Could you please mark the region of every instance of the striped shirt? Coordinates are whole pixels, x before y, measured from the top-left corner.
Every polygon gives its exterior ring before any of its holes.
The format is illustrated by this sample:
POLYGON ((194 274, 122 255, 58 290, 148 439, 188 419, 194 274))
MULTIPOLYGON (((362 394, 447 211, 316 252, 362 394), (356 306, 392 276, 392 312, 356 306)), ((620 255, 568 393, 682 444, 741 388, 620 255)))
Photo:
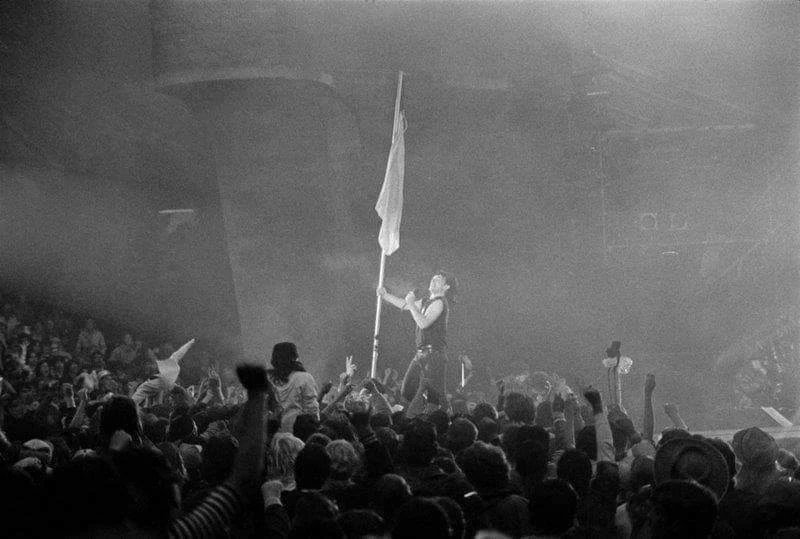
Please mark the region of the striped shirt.
POLYGON ((196 508, 172 522, 169 529, 169 538, 184 538, 188 539, 220 537, 225 536, 232 521, 242 508, 242 501, 236 490, 229 485, 223 484, 216 487, 196 508))

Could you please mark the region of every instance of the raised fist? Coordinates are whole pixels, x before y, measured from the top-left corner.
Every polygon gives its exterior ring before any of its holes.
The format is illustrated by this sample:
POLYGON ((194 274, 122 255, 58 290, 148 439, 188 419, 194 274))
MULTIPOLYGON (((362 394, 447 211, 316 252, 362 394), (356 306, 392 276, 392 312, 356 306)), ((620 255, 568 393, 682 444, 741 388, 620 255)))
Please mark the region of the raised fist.
POLYGON ((586 399, 592 407, 595 414, 602 412, 602 398, 599 391, 591 386, 589 386, 584 390, 583 394, 586 399))

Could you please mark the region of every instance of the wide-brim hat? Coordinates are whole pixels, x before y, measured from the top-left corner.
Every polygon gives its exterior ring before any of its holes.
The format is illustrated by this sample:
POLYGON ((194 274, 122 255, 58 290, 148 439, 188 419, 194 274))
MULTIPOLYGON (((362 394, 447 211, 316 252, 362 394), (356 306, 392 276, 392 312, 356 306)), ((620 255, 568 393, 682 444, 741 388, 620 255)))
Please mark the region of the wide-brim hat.
POLYGON ((728 487, 730 480, 727 464, 722 454, 714 447, 705 441, 693 438, 686 439, 675 439, 665 443, 657 450, 654 465, 654 480, 656 485, 669 480, 694 480, 710 489, 721 499, 728 487))

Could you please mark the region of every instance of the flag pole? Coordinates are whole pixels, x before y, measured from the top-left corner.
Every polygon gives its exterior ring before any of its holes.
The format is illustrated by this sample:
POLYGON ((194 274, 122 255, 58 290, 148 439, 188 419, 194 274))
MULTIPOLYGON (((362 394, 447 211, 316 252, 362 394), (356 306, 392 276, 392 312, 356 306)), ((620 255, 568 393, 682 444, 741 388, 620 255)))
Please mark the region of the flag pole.
MULTIPOLYGON (((378 356, 379 338, 380 322, 382 306, 382 298, 378 295, 376 303, 376 314, 374 331, 372 357, 371 368, 371 378, 376 378, 377 362, 378 356)), ((382 250, 381 253, 379 276, 379 281, 378 288, 382 287, 384 280, 386 256, 382 250)))
MULTIPOLYGON (((376 315, 374 328, 372 356, 370 376, 375 379, 377 375, 377 365, 379 342, 380 323, 382 307, 382 299, 379 295, 376 300, 376 315)), ((400 109, 403 79, 404 71, 399 71, 393 122, 393 130, 392 138, 394 139, 395 132, 399 128, 403 129, 403 126, 398 126, 400 115, 400 109)), ((381 254, 378 285, 378 288, 383 287, 384 283, 386 256, 385 252, 381 248, 381 254)))

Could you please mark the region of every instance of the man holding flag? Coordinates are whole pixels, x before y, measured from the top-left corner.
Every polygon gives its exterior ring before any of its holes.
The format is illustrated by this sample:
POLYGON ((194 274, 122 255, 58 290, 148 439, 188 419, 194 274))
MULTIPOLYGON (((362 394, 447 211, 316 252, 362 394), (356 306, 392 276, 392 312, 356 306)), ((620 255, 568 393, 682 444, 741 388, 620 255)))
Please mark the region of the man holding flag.
POLYGON ((401 70, 398 80, 393 127, 392 143, 383 184, 375 209, 382 221, 378 239, 382 250, 379 276, 371 376, 376 377, 381 306, 383 300, 399 308, 409 311, 416 324, 416 342, 417 350, 405 374, 402 385, 402 393, 409 402, 417 392, 423 368, 426 379, 430 380, 429 400, 438 399, 439 404, 445 404, 446 356, 445 352, 447 324, 449 309, 448 299, 455 293, 456 283, 454 277, 439 271, 431 280, 429 287, 430 296, 427 300, 417 299, 412 291, 403 299, 388 293, 383 286, 386 258, 399 248, 399 229, 402 215, 405 147, 404 142, 405 120, 400 109, 403 75, 401 70))
POLYGON ((420 378, 424 371, 425 379, 429 380, 428 401, 434 404, 445 405, 447 356, 446 351, 446 337, 450 303, 456 292, 457 284, 455 277, 445 272, 439 271, 432 278, 428 287, 429 297, 425 299, 417 299, 413 291, 409 292, 404 299, 389 293, 381 286, 377 291, 380 298, 393 305, 410 313, 416 325, 415 332, 416 352, 409 365, 402 382, 401 393, 406 400, 411 401, 418 390, 420 378))

